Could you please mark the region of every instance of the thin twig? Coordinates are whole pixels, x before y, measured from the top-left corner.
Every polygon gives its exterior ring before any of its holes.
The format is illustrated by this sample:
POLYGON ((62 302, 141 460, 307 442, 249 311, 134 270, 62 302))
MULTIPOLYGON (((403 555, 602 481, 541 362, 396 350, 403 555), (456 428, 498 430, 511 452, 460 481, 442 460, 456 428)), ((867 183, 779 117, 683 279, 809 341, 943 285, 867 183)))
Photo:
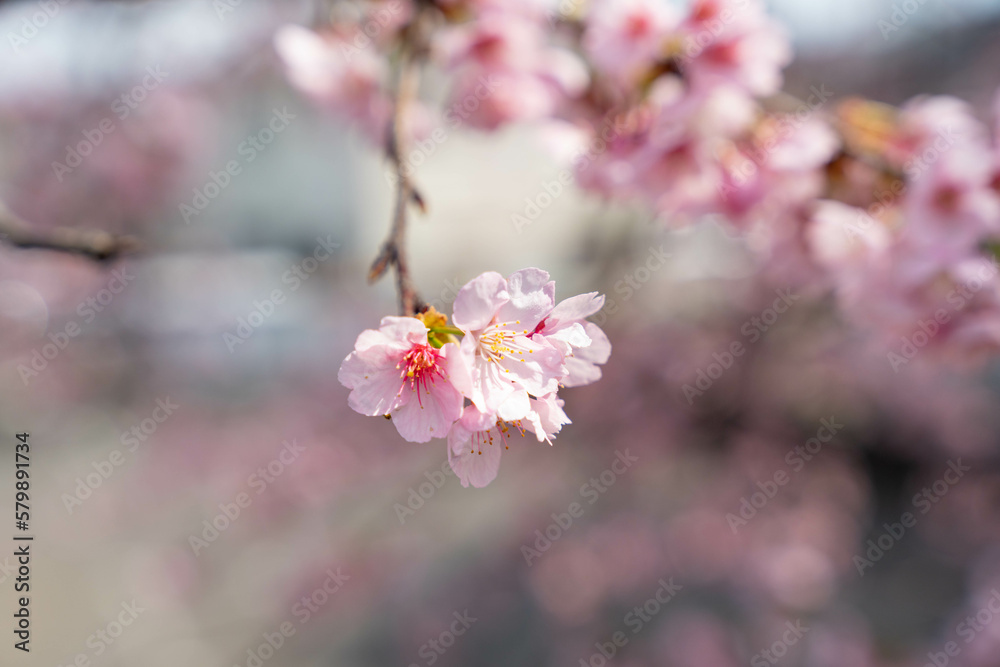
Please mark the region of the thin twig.
POLYGON ((418 56, 421 46, 417 42, 419 38, 419 14, 412 24, 410 33, 404 44, 400 59, 398 80, 395 94, 393 119, 389 132, 387 152, 396 175, 397 191, 393 219, 389 234, 370 270, 368 278, 370 283, 376 281, 392 266, 395 270, 401 315, 408 316, 416 314, 423 306, 412 284, 405 245, 408 207, 412 201, 423 210, 424 201, 405 172, 404 157, 407 153, 407 137, 406 116, 409 105, 416 98, 419 85, 420 67, 418 56))
POLYGON ((97 261, 110 261, 138 249, 138 242, 134 237, 114 235, 107 232, 95 230, 79 230, 68 228, 57 228, 50 231, 36 231, 11 212, 0 201, 0 243, 19 249, 38 249, 78 255, 97 261))

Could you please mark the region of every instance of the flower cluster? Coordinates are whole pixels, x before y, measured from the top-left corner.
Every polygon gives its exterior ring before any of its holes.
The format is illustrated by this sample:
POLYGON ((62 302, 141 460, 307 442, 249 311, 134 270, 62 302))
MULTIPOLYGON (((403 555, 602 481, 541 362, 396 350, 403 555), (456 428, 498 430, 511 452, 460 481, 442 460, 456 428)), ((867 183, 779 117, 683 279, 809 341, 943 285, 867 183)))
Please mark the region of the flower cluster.
POLYGON ((449 462, 464 486, 484 487, 496 477, 501 453, 514 433, 531 433, 541 442, 550 442, 569 420, 557 395, 558 388, 586 385, 601 378, 600 365, 607 361, 612 347, 600 327, 585 320, 603 307, 604 297, 591 292, 554 303, 554 285, 546 271, 530 267, 506 277, 487 271, 461 288, 455 301, 451 327, 445 316, 431 309, 414 317, 384 317, 378 330, 365 330, 341 366, 338 378, 350 391, 349 406, 361 414, 390 418, 401 436, 411 442, 426 442, 435 437, 447 437, 449 462))
POLYGON ((366 38, 359 23, 345 26, 339 25, 323 35, 298 26, 285 26, 275 35, 275 48, 285 64, 289 81, 318 104, 342 114, 359 125, 368 136, 376 139, 384 135, 391 114, 391 103, 385 89, 389 67, 373 48, 359 49, 354 44, 359 37, 366 38))
POLYGON ((827 273, 844 309, 857 320, 874 324, 888 337, 889 361, 896 370, 925 346, 952 356, 1000 350, 1000 273, 997 266, 996 239, 1000 231, 1000 147, 991 144, 988 131, 959 100, 938 97, 918 100, 895 112, 862 102, 845 106, 844 114, 863 114, 871 127, 871 117, 882 116, 889 121, 880 132, 851 138, 857 152, 866 151, 876 166, 857 167, 842 176, 839 185, 845 192, 840 201, 820 200, 804 224, 808 250, 827 273))
POLYGON ((831 101, 835 92, 817 84, 802 101, 781 94, 782 70, 792 58, 789 42, 781 26, 766 14, 762 0, 694 0, 685 8, 658 0, 595 0, 590 3, 558 3, 559 12, 536 0, 439 0, 418 4, 398 0, 369 3, 351 20, 340 20, 323 36, 301 28, 285 28, 277 43, 294 84, 357 120, 383 140, 390 109, 388 74, 392 55, 406 39, 418 13, 432 12, 435 32, 422 64, 450 77, 451 87, 440 115, 418 104, 406 111, 415 134, 443 121, 493 131, 510 122, 535 121, 549 144, 569 155, 580 187, 605 198, 639 201, 675 226, 712 219, 742 233, 767 279, 831 291, 853 322, 883 338, 894 368, 924 347, 956 355, 1000 351, 1000 277, 994 265, 1000 231, 1000 147, 964 102, 950 98, 920 98, 898 109, 861 100, 831 101), (395 20, 375 24, 371 16, 395 7, 395 20))
POLYGON ((811 169, 824 159, 823 151, 806 161, 793 162, 772 153, 783 144, 821 142, 826 139, 807 126, 804 138, 797 128, 764 118, 754 98, 779 91, 782 67, 790 60, 790 50, 781 28, 764 14, 762 4, 753 0, 696 0, 685 17, 678 15, 654 0, 632 0, 623 3, 604 0, 585 18, 582 45, 594 67, 597 93, 586 100, 582 140, 594 159, 578 162, 578 178, 584 187, 612 197, 644 199, 663 214, 686 216, 711 212, 734 212, 740 215, 764 199, 764 175, 742 178, 738 170, 749 165, 768 173, 768 182, 811 169), (761 160, 753 149, 766 141, 769 145, 761 160))
POLYGON ((540 121, 559 115, 567 101, 582 94, 590 81, 584 62, 571 51, 551 43, 547 18, 536 2, 483 2, 469 8, 473 19, 450 26, 435 44, 434 55, 455 80, 446 108, 451 118, 460 117, 471 126, 491 131, 511 122, 540 121))

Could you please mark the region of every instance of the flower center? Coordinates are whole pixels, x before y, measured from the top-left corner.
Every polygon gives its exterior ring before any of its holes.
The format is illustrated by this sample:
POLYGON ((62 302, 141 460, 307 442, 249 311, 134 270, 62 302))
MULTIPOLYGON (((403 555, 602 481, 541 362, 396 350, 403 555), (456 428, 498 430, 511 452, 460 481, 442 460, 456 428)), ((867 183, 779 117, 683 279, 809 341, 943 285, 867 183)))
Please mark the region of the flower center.
POLYGON ((483 356, 491 361, 499 361, 503 359, 506 354, 511 354, 515 351, 507 343, 513 339, 513 335, 505 330, 496 328, 491 328, 480 337, 480 350, 483 356))
POLYGON ((633 40, 643 38, 652 32, 652 21, 647 14, 636 12, 627 17, 625 23, 625 34, 633 40))
POLYGON ((502 443, 505 449, 509 449, 508 441, 511 434, 511 428, 516 429, 523 438, 525 433, 520 420, 510 422, 506 422, 498 418, 494 427, 484 431, 479 431, 473 434, 471 438, 471 449, 470 453, 476 453, 478 444, 478 454, 482 455, 482 447, 484 443, 488 446, 492 446, 495 442, 502 443))
MULTIPOLYGON (((493 325, 481 334, 479 338, 479 348, 481 356, 491 362, 500 362, 508 355, 515 355, 519 361, 525 361, 523 356, 526 352, 530 353, 534 351, 522 345, 515 343, 516 332, 502 328, 511 324, 520 324, 520 320, 512 323, 508 322, 493 325)), ((524 329, 523 334, 527 335, 528 331, 524 329)))
POLYGON ((434 384, 438 378, 444 379, 444 373, 439 363, 440 352, 429 345, 418 344, 411 348, 403 357, 396 367, 401 370, 400 377, 403 381, 399 393, 399 395, 408 384, 411 390, 417 393, 418 400, 422 407, 422 398, 419 392, 422 386, 424 393, 429 393, 430 386, 434 384))

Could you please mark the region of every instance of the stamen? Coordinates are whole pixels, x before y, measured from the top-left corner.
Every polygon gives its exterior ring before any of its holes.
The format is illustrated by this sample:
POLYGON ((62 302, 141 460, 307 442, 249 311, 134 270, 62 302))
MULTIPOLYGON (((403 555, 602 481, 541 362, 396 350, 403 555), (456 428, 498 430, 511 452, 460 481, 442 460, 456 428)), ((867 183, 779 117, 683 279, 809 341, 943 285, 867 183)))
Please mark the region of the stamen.
POLYGON ((396 369, 401 369, 400 377, 403 381, 397 396, 401 395, 404 388, 409 385, 412 392, 416 393, 419 405, 423 410, 422 397, 419 389, 423 388, 423 394, 429 394, 431 386, 435 384, 438 379, 444 379, 444 372, 439 362, 440 352, 431 346, 417 344, 408 351, 397 365, 396 369))

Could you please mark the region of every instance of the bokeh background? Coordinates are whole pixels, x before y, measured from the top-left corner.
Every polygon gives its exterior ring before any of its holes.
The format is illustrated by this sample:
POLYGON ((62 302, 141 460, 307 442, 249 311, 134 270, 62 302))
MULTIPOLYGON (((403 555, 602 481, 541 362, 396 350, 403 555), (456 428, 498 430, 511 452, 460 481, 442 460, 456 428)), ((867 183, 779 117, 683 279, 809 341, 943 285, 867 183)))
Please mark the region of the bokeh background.
MULTIPOLYGON (((386 163, 354 130, 301 99, 284 80, 271 41, 278 25, 309 21, 326 6, 298 2, 204 2, 3 2, 0 13, 0 200, 39 228, 66 226, 126 232, 142 239, 144 253, 107 265, 40 251, 0 249, 0 487, 13 514, 14 433, 31 432, 33 649, 28 656, 12 649, 13 557, 0 555, 3 618, 1 664, 130 666, 602 665, 618 631, 628 642, 614 649, 614 665, 700 667, 777 664, 823 666, 999 665, 1000 557, 997 366, 915 362, 893 371, 880 344, 840 318, 827 297, 804 293, 756 341, 744 325, 764 315, 784 286, 762 276, 741 242, 713 221, 672 232, 642 209, 609 205, 569 187, 526 228, 511 221, 562 169, 531 127, 514 127, 491 135, 458 129, 430 151, 413 176, 430 208, 411 225, 412 271, 422 297, 447 312, 459 286, 483 271, 543 267, 557 280, 557 298, 599 289, 610 298, 598 317, 615 347, 602 382, 563 393, 572 421, 551 447, 526 440, 507 451, 498 479, 484 490, 464 489, 447 468, 445 442, 405 443, 388 422, 353 414, 335 374, 358 333, 397 308, 390 281, 367 286, 366 270, 387 230, 394 195, 386 163), (107 117, 113 123, 89 156, 63 174, 52 165, 107 117), (684 393, 735 341, 747 349, 698 396, 684 393), (16 49, 9 36, 44 5, 58 7, 45 25, 16 49), (263 322, 236 345, 229 337, 256 310, 263 322), (205 189, 230 160, 241 168, 223 188, 205 189), (243 492, 252 500, 235 518, 219 519, 243 492), (259 149, 246 142, 268 127, 283 126, 259 149), (667 603, 654 602, 665 581, 679 587, 667 603), (127 627, 116 626, 124 606, 141 610, 127 627), (955 484, 940 481, 959 460, 964 472, 955 484), (216 194, 185 219, 197 192, 216 194), (637 459, 624 473, 612 472, 619 455, 637 459), (885 538, 907 511, 916 522, 885 538), (262 305, 278 289, 284 301, 262 305), (567 522, 572 502, 583 511, 567 522)), ((783 0, 770 6, 792 33, 798 58, 787 72, 787 90, 798 95, 816 86, 896 104, 920 93, 960 95, 987 119, 1000 61, 1000 3, 968 0, 909 2, 918 8, 896 32, 878 27, 896 8, 888 1, 783 0)))

